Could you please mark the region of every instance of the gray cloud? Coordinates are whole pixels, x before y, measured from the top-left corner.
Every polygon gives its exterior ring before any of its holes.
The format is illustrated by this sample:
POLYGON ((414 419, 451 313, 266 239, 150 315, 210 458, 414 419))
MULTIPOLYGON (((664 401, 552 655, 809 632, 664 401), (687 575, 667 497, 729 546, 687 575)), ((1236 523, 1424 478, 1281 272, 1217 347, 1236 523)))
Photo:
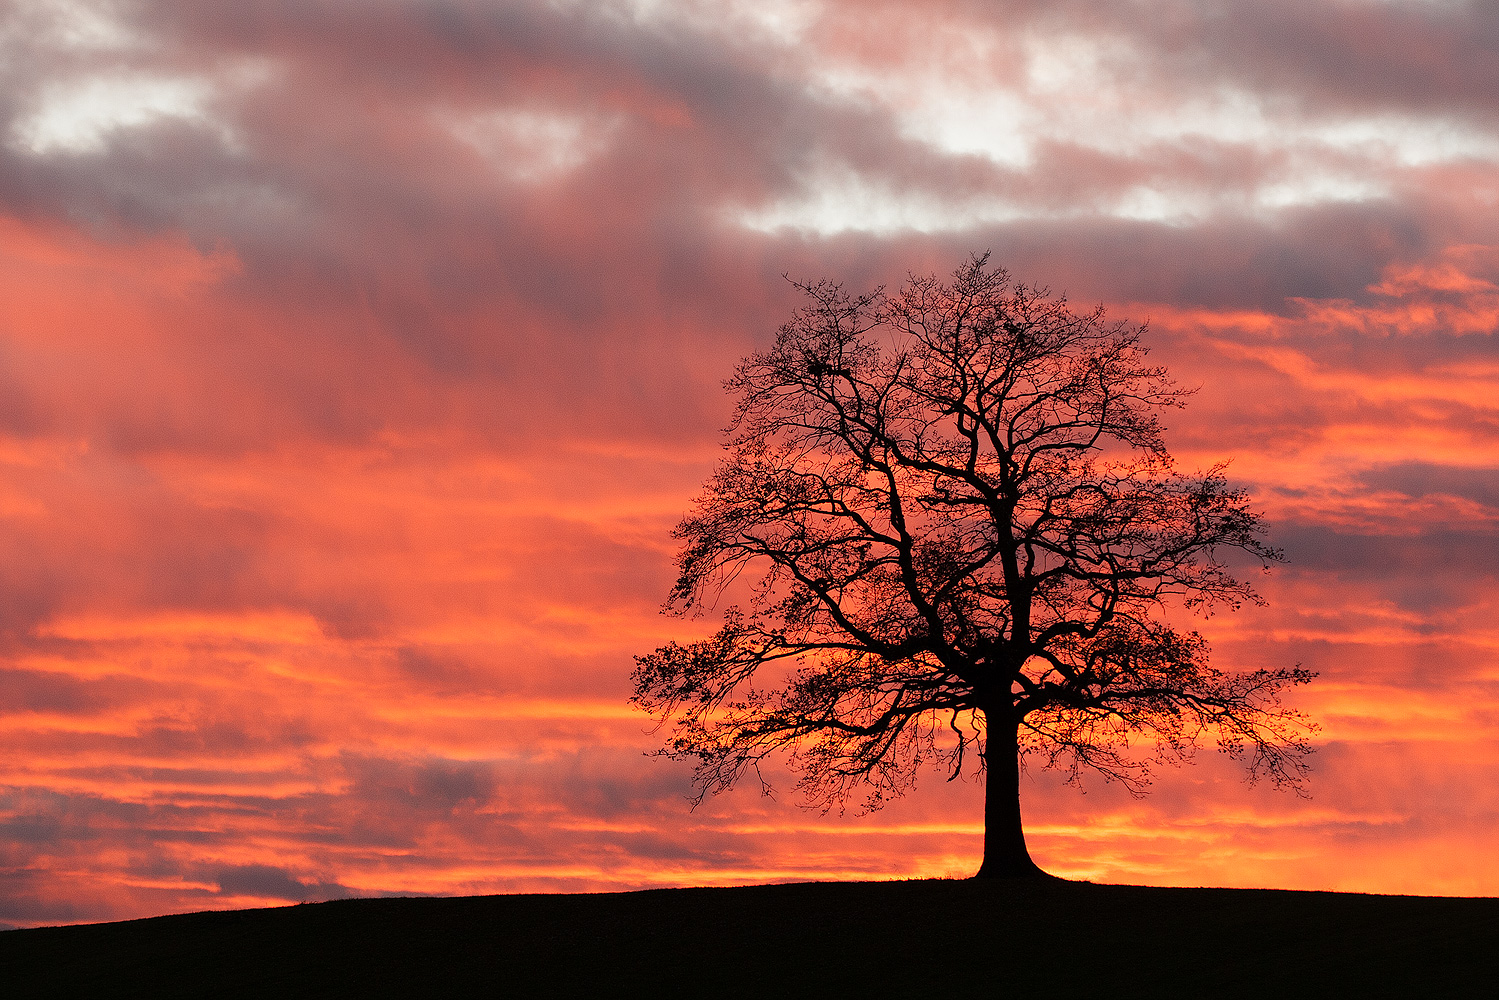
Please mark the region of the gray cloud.
POLYGON ((1427 462, 1409 461, 1379 467, 1362 473, 1361 480, 1369 489, 1394 491, 1414 499, 1435 496, 1446 496, 1468 500, 1499 513, 1499 468, 1460 468, 1427 462))
POLYGON ((360 895, 340 884, 299 879, 286 869, 272 865, 248 864, 222 867, 211 874, 212 880, 217 883, 221 894, 236 896, 246 895, 282 899, 294 902, 321 901, 360 895))

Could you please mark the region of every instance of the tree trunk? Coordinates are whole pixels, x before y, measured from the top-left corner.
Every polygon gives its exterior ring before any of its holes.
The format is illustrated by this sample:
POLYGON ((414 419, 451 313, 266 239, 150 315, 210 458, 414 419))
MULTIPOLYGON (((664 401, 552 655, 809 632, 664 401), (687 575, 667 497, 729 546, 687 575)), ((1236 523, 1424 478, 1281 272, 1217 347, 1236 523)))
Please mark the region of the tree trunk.
POLYGON ((1019 768, 1018 723, 1005 719, 997 713, 986 713, 986 729, 984 755, 986 767, 984 857, 976 878, 1033 878, 1049 876, 1032 861, 1025 844, 1019 800, 1019 768))

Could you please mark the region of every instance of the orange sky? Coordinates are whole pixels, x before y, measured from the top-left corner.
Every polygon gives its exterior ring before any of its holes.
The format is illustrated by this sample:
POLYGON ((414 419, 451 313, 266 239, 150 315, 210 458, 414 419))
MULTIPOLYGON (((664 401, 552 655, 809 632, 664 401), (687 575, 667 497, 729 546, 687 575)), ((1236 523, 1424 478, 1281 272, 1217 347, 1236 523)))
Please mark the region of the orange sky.
POLYGON ((655 739, 627 703, 632 656, 712 627, 657 614, 672 578, 670 530, 714 464, 730 404, 718 385, 740 355, 766 344, 797 298, 782 276, 893 284, 987 248, 1014 273, 1149 325, 1153 356, 1199 392, 1167 437, 1184 467, 1230 458, 1290 561, 1259 584, 1269 606, 1200 623, 1225 669, 1303 663, 1321 675, 1296 698, 1322 725, 1307 799, 1252 787, 1210 749, 1139 801, 1095 780, 1080 792, 1033 768, 1022 793, 1033 855, 1053 873, 1108 881, 1499 895, 1499 345, 1499 15, 1487 6, 1367 0, 1159 5, 891 3, 117 3, 22 0, 0 16, 0 724, 0 923, 22 926, 364 894, 557 891, 794 879, 969 875, 979 862, 982 789, 933 772, 913 795, 873 815, 822 815, 747 787, 688 809, 689 771, 645 754, 655 739))

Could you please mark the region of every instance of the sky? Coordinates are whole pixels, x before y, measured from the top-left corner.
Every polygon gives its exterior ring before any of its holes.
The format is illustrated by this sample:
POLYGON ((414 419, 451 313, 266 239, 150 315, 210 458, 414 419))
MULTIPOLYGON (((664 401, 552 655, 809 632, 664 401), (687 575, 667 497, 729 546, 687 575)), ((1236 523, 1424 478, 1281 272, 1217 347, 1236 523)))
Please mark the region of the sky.
POLYGON ((1147 798, 1029 768, 1021 792, 1032 854, 1049 872, 1096 881, 1499 896, 1499 5, 1448 0, 1227 0, 936 2, 913 0, 192 0, 0 0, 0 925, 29 926, 364 895, 599 891, 653 886, 970 875, 981 857, 982 786, 930 771, 911 795, 874 814, 803 809, 784 774, 772 799, 747 786, 690 808, 690 767, 648 755, 660 738, 627 702, 634 656, 714 626, 659 614, 673 577, 671 530, 717 462, 732 403, 720 385, 739 357, 767 346, 799 299, 787 278, 895 288, 910 274, 945 274, 984 250, 1015 276, 1148 327, 1152 357, 1198 394, 1168 420, 1168 445, 1187 469, 1229 459, 1288 561, 1256 584, 1268 605, 1197 622, 1224 670, 1302 664, 1320 674, 1295 700, 1322 725, 1305 798, 1254 785, 1209 747, 1189 769, 1162 771, 1147 798))

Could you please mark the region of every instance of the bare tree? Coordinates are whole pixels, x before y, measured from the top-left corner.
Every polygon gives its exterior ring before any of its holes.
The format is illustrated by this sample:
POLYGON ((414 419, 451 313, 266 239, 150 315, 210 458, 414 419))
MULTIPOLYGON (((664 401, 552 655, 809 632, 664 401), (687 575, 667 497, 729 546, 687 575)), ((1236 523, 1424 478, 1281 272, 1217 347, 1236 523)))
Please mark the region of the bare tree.
POLYGON ((1231 553, 1261 569, 1278 560, 1245 493, 1227 485, 1222 464, 1196 476, 1178 473, 1163 442, 1160 414, 1186 398, 1162 368, 1147 366, 1138 326, 1107 322, 1102 308, 1080 315, 1045 290, 1013 283, 983 255, 958 268, 950 283, 915 277, 897 294, 850 295, 835 283, 802 286, 809 300, 779 332, 771 351, 746 358, 726 385, 739 398, 723 461, 678 529, 680 575, 666 605, 679 613, 706 608, 743 573, 753 585, 747 609, 727 608, 720 631, 704 642, 668 645, 636 660, 634 702, 671 727, 663 753, 697 760, 698 796, 726 789, 773 752, 787 750, 812 801, 838 805, 858 786, 867 787, 869 809, 905 791, 925 761, 986 773, 984 876, 1040 875, 1025 846, 1019 803, 1019 765, 1028 754, 1077 778, 1087 768, 1140 792, 1153 762, 1182 763, 1207 733, 1257 777, 1297 788, 1306 771, 1310 722, 1278 699, 1283 689, 1312 679, 1300 667, 1229 674, 1210 666, 1204 638, 1167 622, 1173 614, 1260 600, 1223 562, 1231 553))

